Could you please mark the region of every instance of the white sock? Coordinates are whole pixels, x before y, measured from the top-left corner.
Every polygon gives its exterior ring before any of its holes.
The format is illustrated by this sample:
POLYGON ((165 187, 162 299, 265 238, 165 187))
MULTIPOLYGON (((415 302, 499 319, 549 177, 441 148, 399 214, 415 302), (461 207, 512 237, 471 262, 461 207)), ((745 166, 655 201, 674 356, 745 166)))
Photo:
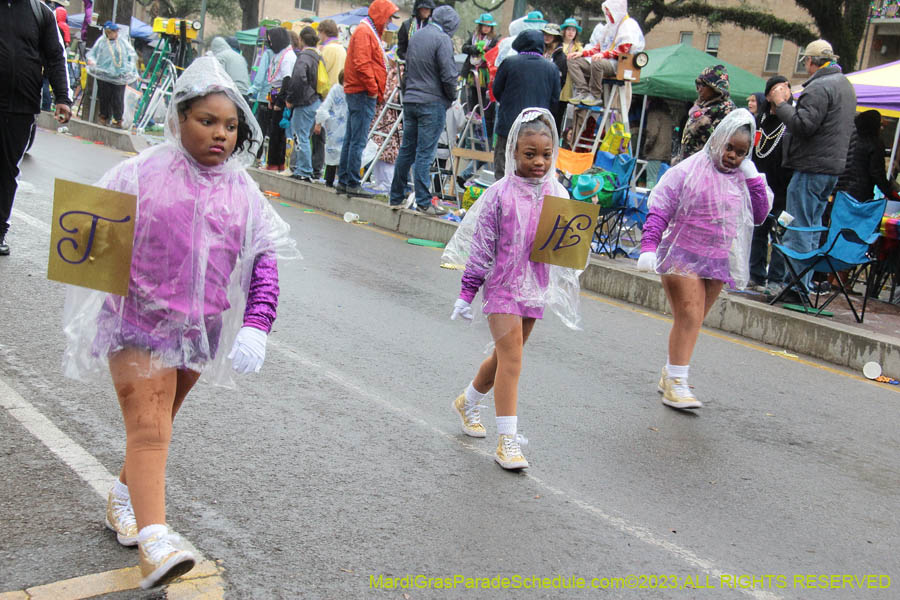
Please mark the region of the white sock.
POLYGON ((155 535, 165 534, 168 533, 168 527, 164 524, 154 524, 143 527, 139 532, 137 540, 141 543, 145 542, 155 535))
POLYGON ((127 485, 124 484, 117 478, 113 487, 113 492, 116 497, 121 500, 130 500, 130 496, 129 491, 127 485))
POLYGON ((515 435, 517 432, 517 416, 497 416, 496 419, 497 430, 499 435, 515 435))
POLYGON ((677 365, 667 364, 666 369, 668 378, 673 379, 677 378, 686 380, 688 378, 689 370, 689 365, 677 365))
POLYGON ((486 395, 479 392, 474 388, 473 382, 471 382, 467 388, 465 392, 466 402, 465 401, 466 407, 470 407, 479 403, 483 400, 486 395))

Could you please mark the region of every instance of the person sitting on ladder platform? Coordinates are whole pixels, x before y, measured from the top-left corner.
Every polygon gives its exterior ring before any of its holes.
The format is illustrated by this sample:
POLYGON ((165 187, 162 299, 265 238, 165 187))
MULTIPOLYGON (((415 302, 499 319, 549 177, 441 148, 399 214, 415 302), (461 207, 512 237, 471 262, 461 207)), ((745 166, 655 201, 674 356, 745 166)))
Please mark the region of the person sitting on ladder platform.
MULTIPOLYGON (((602 5, 608 23, 598 23, 592 34, 588 45, 583 51, 569 54, 567 58, 568 75, 573 85, 573 96, 569 103, 593 106, 603 101, 602 80, 616 78, 617 68, 617 56, 624 54, 635 54, 644 50, 645 44, 644 37, 639 24, 627 14, 627 0, 606 0, 602 5)), ((631 89, 630 82, 626 81, 625 106, 620 107, 626 114, 630 108, 631 89)))

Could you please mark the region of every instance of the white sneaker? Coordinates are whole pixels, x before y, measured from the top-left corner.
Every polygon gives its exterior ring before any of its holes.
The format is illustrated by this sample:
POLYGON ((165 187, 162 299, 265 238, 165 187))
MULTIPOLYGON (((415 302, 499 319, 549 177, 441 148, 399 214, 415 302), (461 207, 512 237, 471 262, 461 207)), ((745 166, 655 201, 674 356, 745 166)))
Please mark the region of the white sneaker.
POLYGON ((163 586, 191 570, 196 565, 196 558, 191 552, 177 547, 172 533, 166 532, 154 536, 144 542, 139 542, 140 567, 142 578, 140 584, 141 588, 146 590, 155 587, 163 586))

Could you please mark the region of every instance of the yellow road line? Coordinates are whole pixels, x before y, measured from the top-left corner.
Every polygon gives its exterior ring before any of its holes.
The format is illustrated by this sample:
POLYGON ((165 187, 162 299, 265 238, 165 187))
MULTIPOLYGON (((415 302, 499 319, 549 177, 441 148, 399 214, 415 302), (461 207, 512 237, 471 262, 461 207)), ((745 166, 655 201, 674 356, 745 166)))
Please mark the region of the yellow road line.
MULTIPOLYGON (((99 573, 86 575, 11 592, 0 593, 0 600, 81 600, 107 594, 130 590, 138 589, 141 577, 139 568, 135 566, 99 573)), ((222 577, 223 568, 208 560, 200 563, 187 574, 165 588, 167 598, 171 600, 221 600, 224 596, 224 581, 222 577)))

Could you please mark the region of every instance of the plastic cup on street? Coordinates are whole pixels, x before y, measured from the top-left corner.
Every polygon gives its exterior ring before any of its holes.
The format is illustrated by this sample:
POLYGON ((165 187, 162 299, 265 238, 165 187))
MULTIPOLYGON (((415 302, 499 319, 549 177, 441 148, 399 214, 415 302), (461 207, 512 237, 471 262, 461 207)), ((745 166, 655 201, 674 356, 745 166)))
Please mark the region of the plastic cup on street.
POLYGON ((866 378, 873 380, 878 378, 882 373, 882 369, 880 365, 876 362, 872 361, 867 363, 863 366, 863 373, 866 378))
POLYGON ((792 215, 786 211, 782 211, 779 216, 777 220, 781 226, 786 227, 790 225, 794 219, 792 215))
POLYGON ((350 212, 346 212, 343 218, 345 222, 349 223, 353 223, 357 221, 359 221, 360 217, 358 214, 350 212))

